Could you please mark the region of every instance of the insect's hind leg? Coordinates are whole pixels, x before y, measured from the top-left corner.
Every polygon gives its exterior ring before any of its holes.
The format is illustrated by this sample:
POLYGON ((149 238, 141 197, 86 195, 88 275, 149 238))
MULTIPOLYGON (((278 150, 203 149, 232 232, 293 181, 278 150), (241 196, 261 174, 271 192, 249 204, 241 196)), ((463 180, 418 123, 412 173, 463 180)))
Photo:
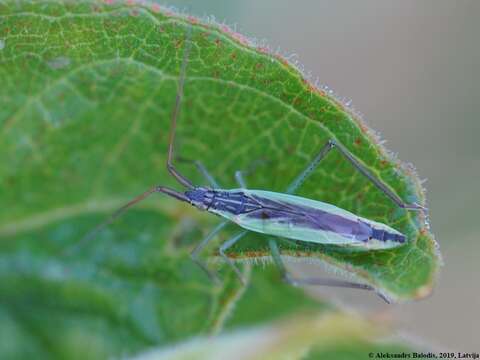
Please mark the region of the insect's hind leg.
POLYGON ((333 148, 337 148, 344 158, 345 157, 354 167, 354 168, 368 179, 381 191, 396 204, 400 207, 409 210, 419 210, 426 211, 426 208, 418 204, 407 204, 383 182, 375 176, 363 165, 341 144, 331 139, 323 146, 319 153, 306 168, 292 183, 287 189, 286 193, 293 194, 316 168, 320 162, 333 148))
POLYGON ((215 282, 219 282, 218 275, 217 277, 216 273, 208 269, 207 265, 202 261, 198 257, 201 251, 218 233, 220 231, 228 224, 228 221, 223 221, 214 228, 193 250, 190 255, 192 259, 199 267, 203 269, 210 279, 215 282))
POLYGON ((363 175, 368 179, 381 191, 395 203, 400 207, 409 210, 419 210, 426 211, 426 208, 416 203, 412 204, 408 204, 404 202, 401 198, 390 189, 386 184, 376 177, 363 165, 341 144, 333 140, 329 140, 328 144, 331 144, 331 148, 337 148, 342 155, 363 175))
POLYGON ((303 285, 327 286, 336 287, 340 287, 357 289, 374 291, 383 300, 388 303, 390 303, 390 301, 380 293, 378 292, 370 285, 352 282, 337 279, 317 278, 313 278, 295 279, 290 276, 281 258, 277 243, 274 239, 269 239, 269 245, 274 262, 279 269, 281 273, 283 280, 288 283, 294 286, 303 285))
POLYGON ((232 267, 238 277, 242 283, 243 284, 245 285, 246 283, 239 269, 238 268, 231 259, 227 256, 226 257, 225 251, 246 235, 249 231, 247 230, 243 230, 224 243, 222 245, 219 249, 219 252, 222 257, 230 267, 232 267))

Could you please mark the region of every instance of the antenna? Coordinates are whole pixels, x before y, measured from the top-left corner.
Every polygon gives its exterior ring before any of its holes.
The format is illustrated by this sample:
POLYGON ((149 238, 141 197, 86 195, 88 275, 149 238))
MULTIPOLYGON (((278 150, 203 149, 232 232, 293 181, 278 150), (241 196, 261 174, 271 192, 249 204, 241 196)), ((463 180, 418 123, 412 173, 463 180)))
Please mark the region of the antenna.
POLYGON ((182 201, 189 202, 189 200, 184 194, 163 186, 155 186, 142 194, 136 197, 118 209, 109 217, 90 231, 84 236, 77 243, 72 246, 67 248, 63 253, 65 256, 71 255, 78 249, 82 247, 91 240, 103 229, 110 224, 115 220, 122 215, 131 207, 137 203, 145 199, 149 196, 154 193, 163 193, 182 201))
POLYGON ((173 164, 174 146, 176 128, 177 118, 179 114, 180 110, 181 101, 183 96, 183 90, 189 54, 191 49, 191 44, 190 40, 191 36, 191 28, 188 28, 185 41, 186 42, 183 57, 178 83, 178 87, 175 104, 172 115, 170 135, 169 138, 169 143, 167 165, 167 169, 176 180, 184 186, 188 188, 193 189, 194 188, 193 184, 176 170, 173 164))
MULTIPOLYGON (((128 210, 132 206, 145 199, 154 193, 163 193, 184 202, 189 202, 188 197, 182 193, 167 187, 161 186, 155 186, 137 197, 136 197, 126 204, 117 210, 109 217, 89 232, 77 243, 63 251, 63 255, 69 256, 92 239, 103 229, 128 210)), ((183 92, 183 87, 185 79, 186 67, 191 46, 190 42, 191 32, 191 28, 187 28, 186 42, 180 74, 175 105, 172 116, 172 122, 169 143, 167 166, 168 171, 183 185, 191 189, 194 188, 190 181, 180 174, 174 167, 172 163, 174 138, 175 138, 176 119, 178 115, 183 92)))

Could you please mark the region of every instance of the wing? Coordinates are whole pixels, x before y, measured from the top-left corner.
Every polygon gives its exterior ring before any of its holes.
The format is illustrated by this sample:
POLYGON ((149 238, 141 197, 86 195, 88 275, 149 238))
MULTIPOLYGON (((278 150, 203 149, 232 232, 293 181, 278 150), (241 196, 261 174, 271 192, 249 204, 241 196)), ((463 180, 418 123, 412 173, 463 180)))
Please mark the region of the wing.
POLYGON ((291 195, 259 190, 235 189, 231 192, 243 191, 245 195, 262 206, 258 209, 239 214, 220 214, 246 229, 261 233, 314 243, 342 245, 365 249, 381 249, 394 247, 400 245, 405 238, 402 234, 386 225, 368 220, 333 205, 313 200, 291 195))

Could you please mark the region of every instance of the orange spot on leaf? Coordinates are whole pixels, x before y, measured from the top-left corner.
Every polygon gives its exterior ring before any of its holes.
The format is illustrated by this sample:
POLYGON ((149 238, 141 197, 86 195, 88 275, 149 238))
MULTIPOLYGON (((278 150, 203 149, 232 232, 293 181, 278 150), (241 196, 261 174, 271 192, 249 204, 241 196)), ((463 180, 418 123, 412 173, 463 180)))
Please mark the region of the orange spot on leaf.
POLYGON ((188 16, 188 19, 190 23, 194 25, 198 24, 198 19, 192 16, 188 16))
POLYGON ((363 133, 367 133, 368 129, 364 124, 360 123, 359 125, 361 130, 363 133))
POLYGON ((268 54, 269 52, 267 47, 257 47, 257 50, 261 53, 268 54))

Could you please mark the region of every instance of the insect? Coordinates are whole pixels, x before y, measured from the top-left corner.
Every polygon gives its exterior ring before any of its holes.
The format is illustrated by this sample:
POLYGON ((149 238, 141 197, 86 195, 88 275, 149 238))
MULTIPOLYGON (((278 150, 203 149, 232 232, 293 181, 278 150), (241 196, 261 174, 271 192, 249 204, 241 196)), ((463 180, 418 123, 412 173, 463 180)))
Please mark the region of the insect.
MULTIPOLYGON (((294 284, 323 285, 375 290, 369 285, 334 279, 313 278, 309 279, 293 279, 286 270, 276 241, 279 237, 299 242, 321 244, 334 244, 362 250, 388 249, 402 245, 407 241, 406 236, 388 225, 363 218, 336 206, 319 201, 293 195, 330 151, 336 149, 362 174, 397 205, 402 208, 410 210, 425 210, 423 206, 416 204, 406 204, 386 185, 374 176, 341 144, 332 138, 321 149, 305 170, 298 175, 284 193, 261 190, 252 190, 247 188, 241 171, 235 172, 235 177, 240 187, 235 189, 222 189, 199 160, 194 163, 212 187, 196 186, 178 171, 173 162, 176 127, 182 99, 188 60, 191 44, 187 37, 180 71, 176 99, 172 114, 168 149, 167 170, 186 190, 182 192, 163 186, 155 186, 132 200, 119 209, 82 239, 81 243, 90 239, 99 231, 131 207, 154 193, 163 193, 180 201, 188 203, 200 210, 206 211, 224 218, 192 252, 190 257, 213 279, 219 279, 199 258, 199 252, 231 221, 244 229, 221 245, 218 252, 234 270, 242 281, 242 274, 225 252, 249 232, 255 232, 269 235, 268 243, 274 263, 278 266, 285 281, 294 284)), ((389 302, 384 296, 378 293, 384 300, 389 302)))

